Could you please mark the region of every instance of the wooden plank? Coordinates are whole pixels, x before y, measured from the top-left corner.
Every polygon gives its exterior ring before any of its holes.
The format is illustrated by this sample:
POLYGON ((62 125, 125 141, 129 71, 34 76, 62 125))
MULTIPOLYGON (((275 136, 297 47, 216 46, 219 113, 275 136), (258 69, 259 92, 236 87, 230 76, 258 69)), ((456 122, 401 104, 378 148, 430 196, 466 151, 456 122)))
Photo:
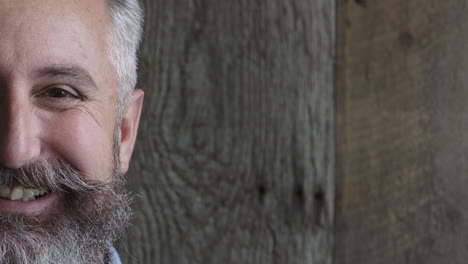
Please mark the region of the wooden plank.
POLYGON ((145 0, 146 22, 145 37, 141 53, 140 85, 146 92, 145 107, 132 168, 129 174, 130 184, 139 196, 135 201, 136 216, 130 229, 118 247, 125 263, 243 263, 277 263, 302 264, 331 263, 332 245, 334 182, 333 102, 334 2, 327 0, 273 0, 268 2, 257 0, 224 1, 214 0, 145 0))
POLYGON ((468 216, 468 161, 468 124, 467 120, 468 106, 468 31, 467 2, 463 0, 401 0, 389 1, 341 0, 337 2, 338 13, 336 85, 337 122, 336 237, 336 263, 415 264, 465 263, 468 258, 467 244, 468 216))

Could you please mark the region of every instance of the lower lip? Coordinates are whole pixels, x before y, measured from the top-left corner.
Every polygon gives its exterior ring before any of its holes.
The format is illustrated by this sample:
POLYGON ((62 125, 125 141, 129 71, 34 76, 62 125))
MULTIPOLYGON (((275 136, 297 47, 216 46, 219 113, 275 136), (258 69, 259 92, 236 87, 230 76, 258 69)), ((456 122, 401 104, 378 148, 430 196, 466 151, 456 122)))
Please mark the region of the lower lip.
POLYGON ((50 193, 35 200, 26 202, 20 201, 16 201, 4 199, 0 199, 0 213, 4 212, 22 215, 29 216, 38 216, 42 214, 50 212, 53 209, 54 205, 58 199, 58 193, 50 193))

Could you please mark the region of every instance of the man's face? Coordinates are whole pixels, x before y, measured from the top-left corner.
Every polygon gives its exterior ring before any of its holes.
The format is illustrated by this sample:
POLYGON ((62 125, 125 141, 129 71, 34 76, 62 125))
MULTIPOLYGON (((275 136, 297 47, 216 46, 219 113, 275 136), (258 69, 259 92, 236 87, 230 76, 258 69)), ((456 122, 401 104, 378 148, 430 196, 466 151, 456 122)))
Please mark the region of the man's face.
MULTIPOLYGON (((107 40, 110 23, 110 19, 105 1, 88 0, 84 1, 49 0, 34 1, 20 0, 0 0, 0 166, 2 170, 11 172, 11 175, 18 175, 17 171, 42 163, 65 164, 79 173, 84 182, 108 182, 114 180, 115 174, 126 172, 133 148, 142 102, 142 91, 136 91, 131 99, 121 123, 117 123, 117 84, 116 77, 107 55, 107 40)), ((11 218, 34 219, 46 230, 52 217, 63 216, 74 199, 73 204, 79 204, 77 190, 47 188, 46 183, 39 186, 24 186, 10 178, 7 187, 2 187, 7 194, 10 189, 10 197, 0 199, 0 215, 7 215, 11 218), (37 195, 32 201, 28 201, 27 190, 20 187, 40 187, 49 193, 45 196, 37 195)), ((104 191, 94 191, 96 201, 111 199, 104 191)), ((45 177, 40 173, 35 174, 29 170, 29 177, 45 177)), ((93 203, 89 202, 87 212, 93 212, 93 203)))

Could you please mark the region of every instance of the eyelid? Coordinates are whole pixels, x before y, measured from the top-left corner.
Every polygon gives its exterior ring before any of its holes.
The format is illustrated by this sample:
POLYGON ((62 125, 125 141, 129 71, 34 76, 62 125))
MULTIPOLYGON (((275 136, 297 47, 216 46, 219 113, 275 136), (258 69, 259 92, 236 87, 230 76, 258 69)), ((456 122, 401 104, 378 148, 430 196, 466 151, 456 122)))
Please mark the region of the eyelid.
POLYGON ((78 97, 82 97, 81 96, 76 90, 71 87, 67 85, 51 85, 46 88, 46 91, 48 91, 52 89, 61 89, 68 92, 74 96, 78 97))

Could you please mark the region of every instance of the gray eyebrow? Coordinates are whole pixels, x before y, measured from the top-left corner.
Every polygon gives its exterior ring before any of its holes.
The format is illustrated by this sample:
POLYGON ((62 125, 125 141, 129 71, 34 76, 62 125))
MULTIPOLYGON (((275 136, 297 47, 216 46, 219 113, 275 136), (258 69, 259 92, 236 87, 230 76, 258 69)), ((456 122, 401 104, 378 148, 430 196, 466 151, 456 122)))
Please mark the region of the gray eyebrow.
POLYGON ((81 86, 89 87, 95 89, 99 89, 96 83, 89 72, 83 68, 79 66, 75 65, 60 65, 56 64, 56 65, 47 66, 42 68, 37 71, 36 76, 40 78, 47 77, 52 78, 56 78, 66 80, 68 80, 81 86))

